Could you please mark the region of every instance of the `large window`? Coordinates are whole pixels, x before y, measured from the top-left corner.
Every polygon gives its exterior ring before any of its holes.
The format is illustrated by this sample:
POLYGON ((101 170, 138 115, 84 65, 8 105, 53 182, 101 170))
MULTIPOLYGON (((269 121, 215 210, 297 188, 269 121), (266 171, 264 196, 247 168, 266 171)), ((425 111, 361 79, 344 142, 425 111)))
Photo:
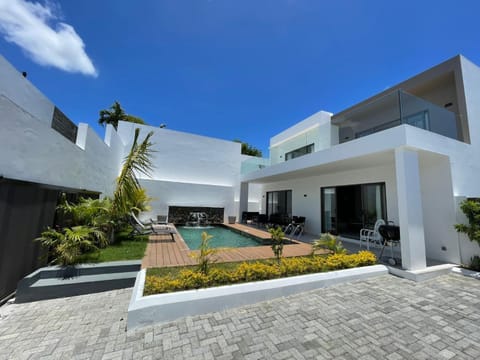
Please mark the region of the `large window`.
POLYGON ((267 216, 278 215, 291 217, 292 213, 292 190, 286 190, 284 191, 279 191, 267 192, 267 202, 266 206, 267 210, 267 216))
POLYGON ((285 154, 285 161, 287 161, 313 152, 314 150, 314 144, 310 144, 310 145, 305 146, 292 151, 285 154))
POLYGON ((329 232, 349 237, 358 238, 360 229, 365 228, 373 228, 375 222, 379 219, 387 220, 385 186, 384 182, 368 184, 350 185, 334 187, 327 187, 321 188, 322 224, 322 232, 329 232))

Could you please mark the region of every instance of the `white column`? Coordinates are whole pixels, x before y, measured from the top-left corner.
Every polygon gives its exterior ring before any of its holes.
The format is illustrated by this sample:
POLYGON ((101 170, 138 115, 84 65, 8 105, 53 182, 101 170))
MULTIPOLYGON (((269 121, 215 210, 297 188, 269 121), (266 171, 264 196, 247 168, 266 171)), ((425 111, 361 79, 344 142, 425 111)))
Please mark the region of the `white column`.
POLYGON ((421 192, 418 154, 416 151, 398 147, 395 151, 395 158, 397 189, 401 246, 402 265, 404 269, 411 270, 416 270, 426 268, 426 262, 425 241, 421 192))
POLYGON ((246 182, 242 182, 240 188, 240 192, 239 211, 238 222, 242 222, 242 216, 243 212, 249 211, 248 210, 249 184, 246 182))

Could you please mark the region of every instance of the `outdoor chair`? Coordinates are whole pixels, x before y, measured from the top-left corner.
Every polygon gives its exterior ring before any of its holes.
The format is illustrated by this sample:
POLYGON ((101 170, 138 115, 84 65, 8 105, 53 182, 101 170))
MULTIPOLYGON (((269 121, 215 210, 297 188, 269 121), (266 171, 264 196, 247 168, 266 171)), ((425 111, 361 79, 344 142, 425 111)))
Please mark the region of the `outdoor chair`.
POLYGON ((302 216, 293 216, 292 218, 292 222, 285 228, 284 233, 293 237, 301 237, 304 231, 304 227, 306 218, 302 216))
POLYGON ((168 216, 166 215, 157 215, 157 220, 151 219, 151 222, 154 224, 164 225, 168 225, 168 216))
POLYGON ((381 246, 383 241, 383 239, 379 231, 379 227, 383 225, 385 225, 385 221, 382 219, 380 219, 376 221, 373 229, 363 228, 360 231, 360 248, 362 248, 362 244, 364 241, 366 245, 368 251, 371 243, 375 246, 381 246))
POLYGON ((133 232, 143 235, 151 234, 158 235, 170 235, 172 240, 175 241, 174 235, 177 232, 173 228, 167 225, 155 224, 151 222, 149 223, 145 223, 141 222, 133 212, 131 212, 131 223, 134 229, 133 232))

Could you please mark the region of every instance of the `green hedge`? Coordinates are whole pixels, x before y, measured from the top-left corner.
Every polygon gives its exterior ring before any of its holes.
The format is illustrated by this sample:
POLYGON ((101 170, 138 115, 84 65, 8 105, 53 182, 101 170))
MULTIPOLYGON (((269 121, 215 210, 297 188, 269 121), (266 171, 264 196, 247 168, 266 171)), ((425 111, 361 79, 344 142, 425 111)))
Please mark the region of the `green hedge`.
POLYGON ((145 283, 144 295, 148 295, 223 285, 244 282, 264 280, 297 275, 357 267, 371 265, 375 264, 377 259, 373 253, 366 251, 361 251, 356 254, 335 254, 327 256, 316 256, 304 257, 282 258, 280 264, 273 262, 269 263, 261 262, 248 263, 244 262, 233 268, 225 269, 214 267, 206 275, 198 271, 186 268, 180 271, 176 276, 170 275, 163 276, 147 275, 145 283))

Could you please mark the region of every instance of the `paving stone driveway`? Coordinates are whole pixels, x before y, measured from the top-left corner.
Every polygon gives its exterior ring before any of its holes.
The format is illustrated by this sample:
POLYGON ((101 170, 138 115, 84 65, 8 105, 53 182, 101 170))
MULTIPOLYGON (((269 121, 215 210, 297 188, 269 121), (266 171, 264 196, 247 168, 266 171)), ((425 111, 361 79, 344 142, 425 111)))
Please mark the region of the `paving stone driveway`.
POLYGON ((417 283, 387 275, 369 280, 345 284, 222 312, 184 318, 178 321, 132 331, 125 332, 126 315, 131 289, 25 304, 12 304, 0 307, 0 359, 224 359, 450 359, 480 359, 480 281, 458 275, 448 275, 421 283, 417 283))

